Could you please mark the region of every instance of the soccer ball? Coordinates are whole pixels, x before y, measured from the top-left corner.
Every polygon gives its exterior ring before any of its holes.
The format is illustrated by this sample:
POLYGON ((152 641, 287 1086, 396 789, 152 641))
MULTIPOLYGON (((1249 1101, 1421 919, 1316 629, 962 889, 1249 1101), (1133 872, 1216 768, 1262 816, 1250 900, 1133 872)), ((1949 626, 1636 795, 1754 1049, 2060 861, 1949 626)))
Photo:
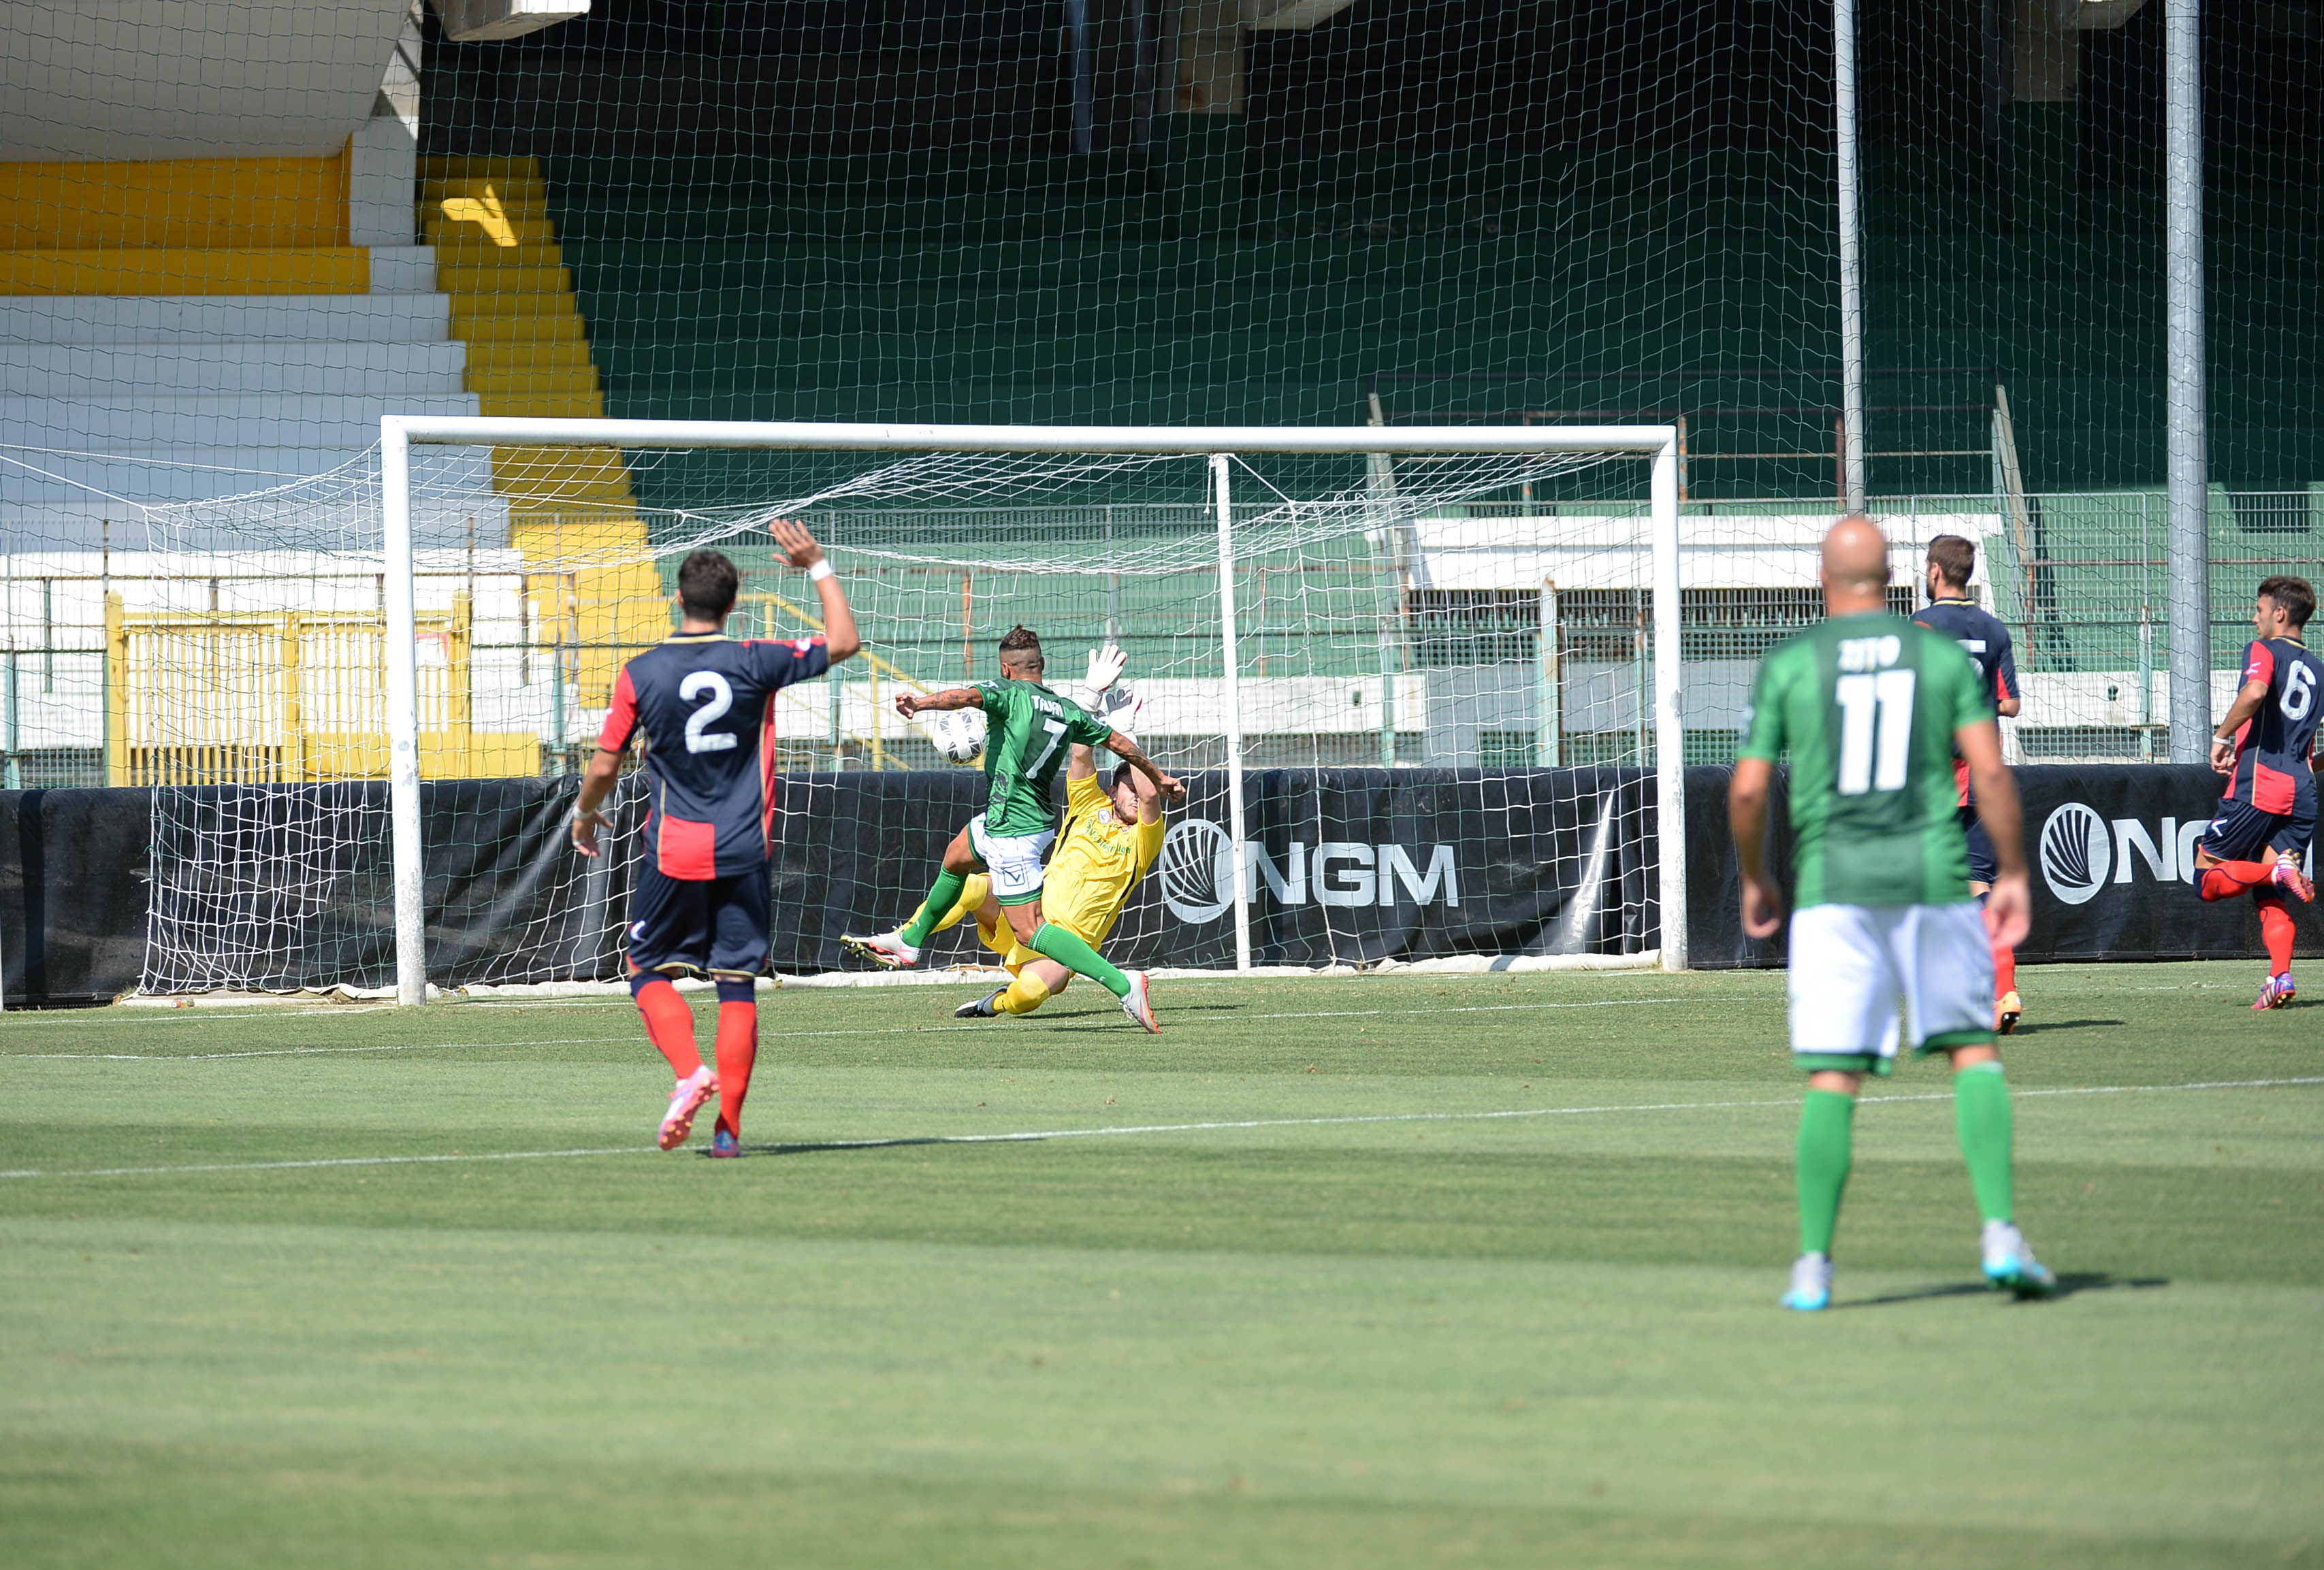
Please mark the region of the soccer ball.
POLYGON ((942 756, 952 764, 966 766, 976 761, 983 752, 986 732, 985 715, 978 709, 931 712, 920 720, 921 727, 942 756))

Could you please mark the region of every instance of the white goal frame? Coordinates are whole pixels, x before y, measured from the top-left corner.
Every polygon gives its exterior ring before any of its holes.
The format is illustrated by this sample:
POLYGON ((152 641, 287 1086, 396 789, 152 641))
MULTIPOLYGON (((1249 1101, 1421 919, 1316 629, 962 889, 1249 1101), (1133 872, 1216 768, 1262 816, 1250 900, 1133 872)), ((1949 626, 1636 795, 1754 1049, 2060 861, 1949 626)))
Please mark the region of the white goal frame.
POLYGON ((1250 934, 1229 471, 1231 455, 1264 454, 1426 454, 1558 453, 1626 454, 1650 458, 1652 583, 1661 969, 1687 969, 1683 729, 1681 707, 1678 433, 1673 426, 1172 427, 723 422, 386 415, 381 421, 381 468, 386 589, 386 712, 389 733, 391 828, 398 1003, 417 1005, 427 997, 410 452, 410 445, 857 451, 1177 454, 1209 459, 1217 513, 1232 893, 1237 971, 1250 969, 1250 934))

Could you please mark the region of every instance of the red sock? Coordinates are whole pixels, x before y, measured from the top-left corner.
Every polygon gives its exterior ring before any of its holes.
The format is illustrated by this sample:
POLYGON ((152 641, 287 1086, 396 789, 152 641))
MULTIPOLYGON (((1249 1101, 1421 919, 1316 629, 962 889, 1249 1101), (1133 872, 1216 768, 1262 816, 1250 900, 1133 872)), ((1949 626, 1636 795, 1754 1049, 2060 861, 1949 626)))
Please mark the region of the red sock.
POLYGON ((740 1120, 757 1049, 757 1017, 755 1002, 729 1002, 721 1003, 715 1045, 720 1107, 715 1127, 739 1139, 740 1120))
POLYGON ((1995 978, 1995 994, 1997 1000, 2015 990, 2015 955, 2013 948, 1995 943, 1991 947, 1995 978))
POLYGON ((2294 922, 2282 897, 2277 895, 2257 899, 2264 943, 2268 953, 2271 976, 2285 974, 2291 969, 2295 935, 2294 922))
POLYGON ((2201 897, 2208 901, 2232 898, 2250 889, 2272 882, 2273 864, 2246 861, 2229 861, 2217 864, 2204 872, 2200 886, 2201 897))
POLYGON ((651 1041, 669 1060, 677 1079, 684 1079, 703 1067, 695 1042, 693 1016, 690 1009, 667 979, 658 978, 647 982, 636 991, 636 1001, 651 1041))

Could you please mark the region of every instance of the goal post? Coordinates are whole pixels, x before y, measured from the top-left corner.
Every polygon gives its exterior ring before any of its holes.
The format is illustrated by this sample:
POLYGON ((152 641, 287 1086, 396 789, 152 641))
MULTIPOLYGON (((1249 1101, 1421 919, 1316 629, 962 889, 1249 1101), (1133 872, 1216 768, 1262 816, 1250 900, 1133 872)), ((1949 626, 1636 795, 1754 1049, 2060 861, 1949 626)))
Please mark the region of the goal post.
MULTIPOLYGON (((1228 819, 1222 858, 1232 917, 1232 962, 1239 971, 1253 965, 1251 895, 1256 878, 1277 871, 1251 866, 1246 840, 1244 662, 1236 637, 1236 575, 1251 554, 1239 548, 1234 467, 1257 457, 1338 458, 1420 464, 1508 460, 1510 477, 1557 460, 1646 459, 1650 467, 1646 596, 1651 601, 1655 895, 1660 907, 1658 963, 1670 971, 1687 968, 1678 439, 1674 426, 1166 427, 715 422, 389 415, 382 419, 380 460, 389 800, 396 997, 404 1005, 424 1002, 428 982, 421 802, 422 749, 414 536, 415 447, 493 449, 496 465, 582 450, 896 454, 1010 454, 1075 464, 1103 457, 1201 460, 1208 473, 1207 502, 1216 519, 1216 610, 1222 622, 1220 668, 1228 819)), ((1388 713, 1403 677, 1381 665, 1384 756, 1389 756, 1396 727, 1388 713)), ((1376 476, 1365 499, 1335 500, 1343 531, 1348 507, 1381 510, 1376 476)), ((1297 535, 1302 502, 1292 498, 1268 516, 1297 535)), ((1377 887, 1392 890, 1388 846, 1382 845, 1377 887)), ((835 741, 842 699, 835 684, 831 698, 835 741)), ((1320 843, 1314 876, 1320 899, 1324 877, 1320 843)), ((1382 532, 1405 526, 1381 515, 1382 532)), ((875 711, 880 674, 870 673, 875 711)))

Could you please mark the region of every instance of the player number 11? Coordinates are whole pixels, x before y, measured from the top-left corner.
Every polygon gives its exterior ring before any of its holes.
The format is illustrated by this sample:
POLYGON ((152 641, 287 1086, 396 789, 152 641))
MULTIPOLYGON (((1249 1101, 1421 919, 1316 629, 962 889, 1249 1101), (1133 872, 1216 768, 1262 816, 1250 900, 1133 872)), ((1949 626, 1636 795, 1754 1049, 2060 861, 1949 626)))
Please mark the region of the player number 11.
POLYGON ((1844 712, 1837 789, 1843 795, 1901 790, 1906 785, 1916 673, 1909 668, 1839 676, 1834 696, 1844 712))

